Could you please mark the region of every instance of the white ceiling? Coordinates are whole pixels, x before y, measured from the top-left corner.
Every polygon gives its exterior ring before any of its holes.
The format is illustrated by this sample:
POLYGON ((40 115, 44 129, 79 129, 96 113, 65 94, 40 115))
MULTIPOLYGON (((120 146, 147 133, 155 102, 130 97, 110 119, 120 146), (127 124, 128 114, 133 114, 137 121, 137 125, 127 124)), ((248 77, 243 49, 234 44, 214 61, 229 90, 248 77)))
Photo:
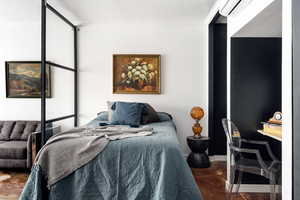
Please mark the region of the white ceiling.
POLYGON ((282 33, 282 0, 276 0, 273 2, 253 19, 234 35, 234 37, 281 37, 282 33))
POLYGON ((0 21, 6 21, 4 22, 10 21, 8 22, 15 21, 37 21, 40 17, 40 5, 39 0, 0 0, 0 21))
POLYGON ((70 10, 86 23, 95 23, 101 20, 105 21, 114 20, 154 20, 152 19, 168 20, 197 19, 205 17, 207 14, 209 9, 214 2, 213 0, 125 0, 91 0, 87 1, 77 0, 62 0, 70 10))
MULTIPOLYGON (((63 9, 69 11, 78 19, 83 23, 96 23, 100 21, 125 20, 175 20, 196 20, 203 19, 207 14, 210 7, 211 7, 215 0, 125 0, 68 0, 49 0, 49 3, 57 5, 63 9)), ((40 21, 40 0, 0 0, 0 21, 40 21)), ((61 9, 55 7, 59 10, 61 9)))

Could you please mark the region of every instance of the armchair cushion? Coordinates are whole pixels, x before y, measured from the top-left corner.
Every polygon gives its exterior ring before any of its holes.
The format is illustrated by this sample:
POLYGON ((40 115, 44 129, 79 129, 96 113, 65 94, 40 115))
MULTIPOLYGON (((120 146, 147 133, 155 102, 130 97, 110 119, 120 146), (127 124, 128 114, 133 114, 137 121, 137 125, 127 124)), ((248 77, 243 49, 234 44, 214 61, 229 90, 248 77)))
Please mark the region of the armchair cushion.
POLYGON ((26 159, 27 155, 27 142, 25 141, 8 141, 6 142, 0 143, 0 159, 26 159))

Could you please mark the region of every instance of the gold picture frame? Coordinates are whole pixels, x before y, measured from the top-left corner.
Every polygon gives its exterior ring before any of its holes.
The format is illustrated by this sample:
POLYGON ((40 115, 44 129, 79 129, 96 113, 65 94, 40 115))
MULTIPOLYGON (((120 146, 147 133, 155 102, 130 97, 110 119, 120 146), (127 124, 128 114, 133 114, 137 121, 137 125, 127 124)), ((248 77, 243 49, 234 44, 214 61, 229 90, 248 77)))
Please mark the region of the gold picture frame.
POLYGON ((161 94, 161 56, 158 54, 113 54, 113 93, 116 94, 161 94))
MULTIPOLYGON (((6 87, 6 98, 41 98, 41 61, 5 61, 6 87)), ((46 98, 51 98, 51 69, 50 64, 46 63, 46 98)))

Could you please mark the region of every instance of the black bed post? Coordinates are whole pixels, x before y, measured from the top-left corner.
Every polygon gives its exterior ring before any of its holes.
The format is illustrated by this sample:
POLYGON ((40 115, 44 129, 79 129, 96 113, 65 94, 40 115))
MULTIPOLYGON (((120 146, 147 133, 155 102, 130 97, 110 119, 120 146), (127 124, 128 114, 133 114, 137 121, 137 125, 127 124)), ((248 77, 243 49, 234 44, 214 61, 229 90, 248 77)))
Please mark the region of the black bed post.
POLYGON ((78 31, 79 29, 69 20, 59 12, 53 7, 47 3, 47 0, 41 0, 41 141, 37 143, 41 146, 38 147, 39 150, 46 142, 46 124, 55 122, 75 117, 74 118, 74 127, 78 126, 78 31), (74 112, 73 114, 55 118, 53 119, 46 120, 46 96, 47 86, 46 79, 47 81, 46 74, 46 67, 47 63, 51 67, 56 67, 61 69, 70 71, 74 73, 74 112), (62 20, 71 27, 74 33, 74 68, 47 61, 46 60, 46 15, 47 9, 54 14, 60 19, 62 20))
POLYGON ((41 144, 40 149, 45 143, 46 121, 46 0, 41 0, 41 26, 41 144))
POLYGON ((74 71, 74 106, 74 126, 77 127, 78 125, 78 36, 77 32, 78 30, 76 26, 73 27, 74 35, 74 71))

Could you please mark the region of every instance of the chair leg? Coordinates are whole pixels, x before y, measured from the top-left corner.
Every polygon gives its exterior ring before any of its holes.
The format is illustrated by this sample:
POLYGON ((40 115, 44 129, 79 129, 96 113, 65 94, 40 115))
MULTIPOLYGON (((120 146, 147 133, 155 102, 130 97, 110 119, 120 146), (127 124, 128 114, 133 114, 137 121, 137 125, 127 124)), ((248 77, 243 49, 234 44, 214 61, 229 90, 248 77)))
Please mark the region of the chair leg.
POLYGON ((275 177, 277 177, 277 181, 278 189, 279 190, 278 193, 278 199, 282 200, 280 199, 282 199, 282 172, 280 168, 279 174, 275 177))
POLYGON ((232 193, 234 184, 235 176, 235 167, 232 167, 231 165, 230 176, 229 185, 229 189, 227 193, 226 198, 227 200, 231 200, 232 198, 232 193))
POLYGON ((235 193, 237 193, 238 195, 240 187, 243 175, 243 172, 240 170, 239 169, 238 176, 237 185, 235 193))
POLYGON ((277 197, 281 200, 282 198, 282 177, 280 172, 278 183, 279 189, 279 197, 277 197))
POLYGON ((270 176, 270 183, 271 189, 270 196, 270 200, 276 200, 276 193, 275 189, 276 185, 276 178, 275 174, 272 173, 270 176))

